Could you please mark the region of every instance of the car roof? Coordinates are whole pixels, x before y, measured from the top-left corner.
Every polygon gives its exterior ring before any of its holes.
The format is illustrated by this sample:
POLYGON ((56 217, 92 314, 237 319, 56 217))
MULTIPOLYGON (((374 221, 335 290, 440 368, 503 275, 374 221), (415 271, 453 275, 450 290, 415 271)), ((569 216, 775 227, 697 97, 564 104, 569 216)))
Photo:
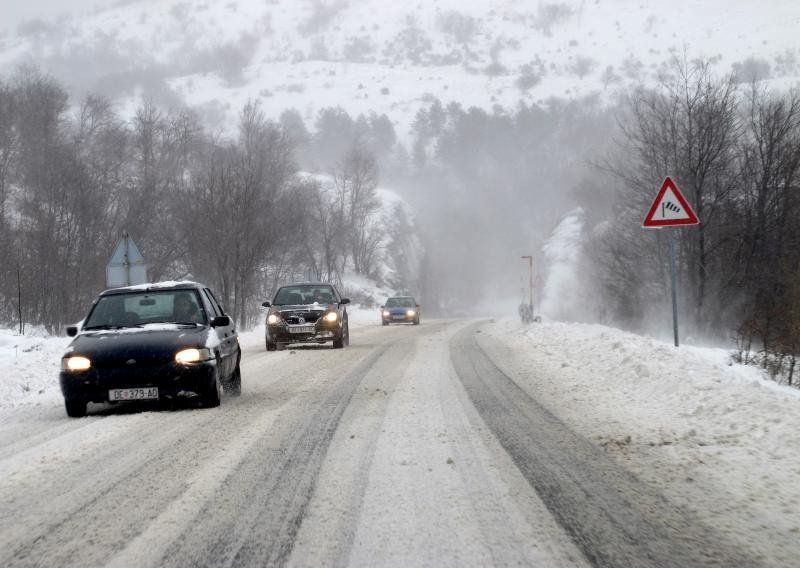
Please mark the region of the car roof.
POLYGON ((192 281, 164 281, 162 282, 148 283, 106 290, 100 294, 101 296, 112 295, 155 290, 200 290, 207 287, 203 284, 192 281))
POLYGON ((286 284, 279 287, 280 288, 298 286, 326 286, 335 287, 331 284, 322 282, 296 282, 294 283, 286 284))
POLYGON ((414 296, 392 296, 387 299, 414 299, 414 296))

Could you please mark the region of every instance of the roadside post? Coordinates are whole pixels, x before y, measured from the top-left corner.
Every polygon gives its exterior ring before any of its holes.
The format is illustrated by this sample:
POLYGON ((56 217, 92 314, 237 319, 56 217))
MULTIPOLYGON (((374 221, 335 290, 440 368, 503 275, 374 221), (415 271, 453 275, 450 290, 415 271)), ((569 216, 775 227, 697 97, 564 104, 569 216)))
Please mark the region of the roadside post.
POLYGON ((533 255, 526 255, 521 257, 523 260, 528 259, 529 275, 529 283, 528 287, 529 295, 529 301, 526 307, 524 304, 519 308, 525 307, 524 314, 520 312, 524 323, 529 323, 541 321, 540 318, 534 315, 534 291, 533 255))
POLYGON ((114 251, 106 268, 108 289, 147 283, 147 265, 138 247, 128 233, 124 232, 114 251))
MULTIPOLYGON (((657 228, 699 224, 699 219, 685 198, 671 178, 667 175, 642 224, 642 228, 657 228)), ((676 252, 675 239, 673 231, 668 231, 671 279, 671 291, 674 341, 675 347, 679 346, 677 296, 676 252)))

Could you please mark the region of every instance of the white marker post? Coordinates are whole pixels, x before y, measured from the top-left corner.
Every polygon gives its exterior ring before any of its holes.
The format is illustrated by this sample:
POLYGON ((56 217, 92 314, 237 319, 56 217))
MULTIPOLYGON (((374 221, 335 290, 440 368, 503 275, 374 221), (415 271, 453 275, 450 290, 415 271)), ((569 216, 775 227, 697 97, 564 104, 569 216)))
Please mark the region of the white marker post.
MULTIPOLYGON (((699 224, 699 219, 687 201, 671 178, 667 175, 642 224, 643 228, 657 228, 699 224)), ((668 236, 670 252, 671 287, 674 341, 675 346, 679 347, 677 296, 676 251, 674 234, 670 231, 668 236)))

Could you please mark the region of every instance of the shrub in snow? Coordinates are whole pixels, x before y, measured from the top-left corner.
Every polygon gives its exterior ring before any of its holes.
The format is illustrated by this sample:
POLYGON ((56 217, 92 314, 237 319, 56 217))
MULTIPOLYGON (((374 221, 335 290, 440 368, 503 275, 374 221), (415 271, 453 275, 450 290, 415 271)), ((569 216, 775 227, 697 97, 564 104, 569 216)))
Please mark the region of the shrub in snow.
POLYGON ((437 18, 437 26, 439 30, 451 36, 457 43, 468 43, 472 40, 478 29, 477 22, 473 17, 454 10, 450 10, 440 14, 437 18))
POLYGON ((766 60, 758 58, 751 57, 743 61, 733 64, 733 70, 735 77, 736 83, 748 83, 768 79, 772 76, 770 64, 766 60))
POLYGON ((550 36, 552 28, 557 25, 564 22, 569 19, 573 12, 571 7, 565 3, 550 3, 546 4, 540 4, 535 18, 531 26, 545 35, 550 36))
POLYGON ((507 68, 500 63, 496 61, 486 66, 483 70, 483 74, 488 76, 493 77, 504 75, 508 72, 507 68))
POLYGON ((568 72, 581 78, 583 78, 591 73, 597 67, 597 63, 593 58, 581 56, 572 61, 567 67, 568 72))
POLYGON ((364 63, 373 62, 375 58, 371 55, 375 52, 375 48, 369 36, 363 36, 359 37, 351 37, 345 44, 343 50, 343 56, 346 61, 357 63, 364 63))

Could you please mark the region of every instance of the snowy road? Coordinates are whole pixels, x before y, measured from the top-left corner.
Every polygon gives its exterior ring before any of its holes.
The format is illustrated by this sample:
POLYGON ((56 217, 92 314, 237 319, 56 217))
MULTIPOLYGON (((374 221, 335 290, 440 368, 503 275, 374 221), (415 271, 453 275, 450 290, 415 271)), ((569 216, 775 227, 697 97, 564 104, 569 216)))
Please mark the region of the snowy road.
POLYGON ((627 471, 600 448, 573 432, 493 364, 477 340, 481 325, 468 322, 428 322, 418 327, 367 326, 354 330, 349 349, 311 349, 266 353, 261 347, 244 350, 242 397, 224 400, 220 409, 141 412, 116 408, 102 409, 86 419, 68 420, 59 405, 0 410, 0 566, 260 566, 267 565, 434 566, 495 565, 575 566, 759 565, 627 471))

